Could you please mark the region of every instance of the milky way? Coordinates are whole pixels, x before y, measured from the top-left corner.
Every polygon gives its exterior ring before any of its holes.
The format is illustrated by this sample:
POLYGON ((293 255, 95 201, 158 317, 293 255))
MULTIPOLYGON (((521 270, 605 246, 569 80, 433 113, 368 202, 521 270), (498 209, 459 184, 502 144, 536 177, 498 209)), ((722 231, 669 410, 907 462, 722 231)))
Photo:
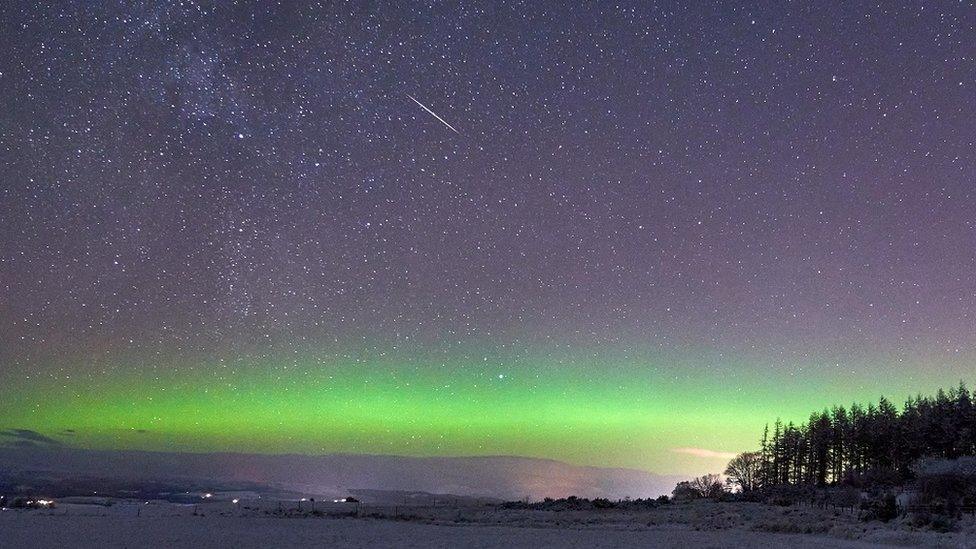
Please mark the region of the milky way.
POLYGON ((454 4, 91 2, 45 7, 28 2, 4 2, 0 15, 0 427, 33 430, 89 447, 286 452, 363 452, 424 455, 518 454, 670 472, 714 471, 728 452, 752 449, 764 422, 884 393, 896 399, 973 377, 976 356, 976 11, 970 3, 650 3, 631 6, 598 1, 571 8, 550 2, 454 4))

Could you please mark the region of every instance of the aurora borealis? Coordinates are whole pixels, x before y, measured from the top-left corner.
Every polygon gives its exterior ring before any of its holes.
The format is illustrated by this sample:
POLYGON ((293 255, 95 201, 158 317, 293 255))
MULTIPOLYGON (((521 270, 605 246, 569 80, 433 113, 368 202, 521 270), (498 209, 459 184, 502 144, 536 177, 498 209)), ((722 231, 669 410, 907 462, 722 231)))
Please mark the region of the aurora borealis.
POLYGON ((802 419, 815 409, 888 395, 895 401, 963 380, 976 384, 976 123, 976 13, 966 3, 817 5, 587 3, 568 11, 550 3, 452 4, 88 3, 50 7, 14 1, 0 6, 0 94, 5 102, 0 127, 0 429, 30 429, 66 444, 105 449, 438 455, 517 455, 681 474, 718 471, 731 453, 753 449, 765 422, 802 419))
MULTIPOLYGON (((728 375, 674 375, 715 359, 705 355, 684 359, 593 352, 587 357, 568 350, 562 357, 466 356, 399 351, 372 356, 321 358, 326 352, 310 353, 282 368, 274 358, 239 363, 229 374, 222 366, 199 358, 188 361, 193 369, 183 369, 162 359, 150 374, 138 372, 124 361, 78 380, 26 382, 4 401, 4 417, 75 444, 94 448, 117 447, 164 450, 327 453, 348 452, 441 455, 517 454, 578 462, 684 472, 695 471, 727 458, 689 454, 687 448, 718 447, 717 455, 754 444, 756 426, 777 415, 799 418, 826 399, 865 399, 882 389, 892 394, 909 394, 913 387, 932 385, 920 379, 908 384, 878 383, 832 370, 836 378, 802 386, 791 376, 743 372, 731 383, 728 375), (591 371, 605 370, 604 378, 594 382, 591 371), (783 399, 782 387, 790 387, 790 400, 783 399), (615 449, 614 455, 606 455, 608 445, 615 449)), ((946 379, 966 374, 947 370, 939 373, 946 379)), ((746 370, 746 363, 726 365, 746 370)))

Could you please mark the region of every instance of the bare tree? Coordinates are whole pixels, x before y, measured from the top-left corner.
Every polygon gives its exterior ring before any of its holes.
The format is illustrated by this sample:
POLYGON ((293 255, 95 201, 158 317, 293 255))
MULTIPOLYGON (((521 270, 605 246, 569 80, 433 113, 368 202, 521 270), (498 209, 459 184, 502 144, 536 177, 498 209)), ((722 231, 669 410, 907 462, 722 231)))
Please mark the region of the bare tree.
POLYGON ((672 496, 671 497, 672 501, 681 502, 699 499, 700 495, 698 491, 692 487, 690 481, 681 481, 676 486, 672 492, 672 496))
POLYGON ((730 461, 724 473, 728 477, 728 481, 732 484, 738 486, 741 491, 745 493, 759 488, 760 469, 762 464, 761 456, 759 452, 746 452, 738 455, 730 461))
POLYGON ((726 492, 725 487, 719 475, 715 474, 709 474, 695 478, 690 481, 689 485, 701 498, 718 498, 726 492))

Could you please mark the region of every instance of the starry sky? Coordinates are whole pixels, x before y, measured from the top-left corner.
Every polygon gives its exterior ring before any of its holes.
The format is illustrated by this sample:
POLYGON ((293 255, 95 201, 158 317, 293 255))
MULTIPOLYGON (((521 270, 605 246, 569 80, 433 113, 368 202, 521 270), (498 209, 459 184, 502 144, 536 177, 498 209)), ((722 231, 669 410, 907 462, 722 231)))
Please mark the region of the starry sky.
POLYGON ((64 2, 52 7, 17 0, 0 4, 0 426, 32 430, 77 446, 114 449, 435 455, 522 455, 675 474, 720 471, 730 453, 756 448, 763 424, 778 417, 800 420, 829 404, 909 395, 976 379, 976 12, 972 2, 552 3, 64 2))

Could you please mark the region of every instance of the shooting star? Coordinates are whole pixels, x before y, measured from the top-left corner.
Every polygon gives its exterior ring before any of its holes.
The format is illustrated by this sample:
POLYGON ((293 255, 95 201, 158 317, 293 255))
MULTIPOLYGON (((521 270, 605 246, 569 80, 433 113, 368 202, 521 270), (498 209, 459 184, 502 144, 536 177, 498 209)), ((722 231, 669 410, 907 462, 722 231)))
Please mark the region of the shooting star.
POLYGON ((460 135, 460 132, 452 126, 437 114, 418 100, 411 95, 406 93, 407 96, 427 112, 433 116, 442 123, 457 134, 460 135))

